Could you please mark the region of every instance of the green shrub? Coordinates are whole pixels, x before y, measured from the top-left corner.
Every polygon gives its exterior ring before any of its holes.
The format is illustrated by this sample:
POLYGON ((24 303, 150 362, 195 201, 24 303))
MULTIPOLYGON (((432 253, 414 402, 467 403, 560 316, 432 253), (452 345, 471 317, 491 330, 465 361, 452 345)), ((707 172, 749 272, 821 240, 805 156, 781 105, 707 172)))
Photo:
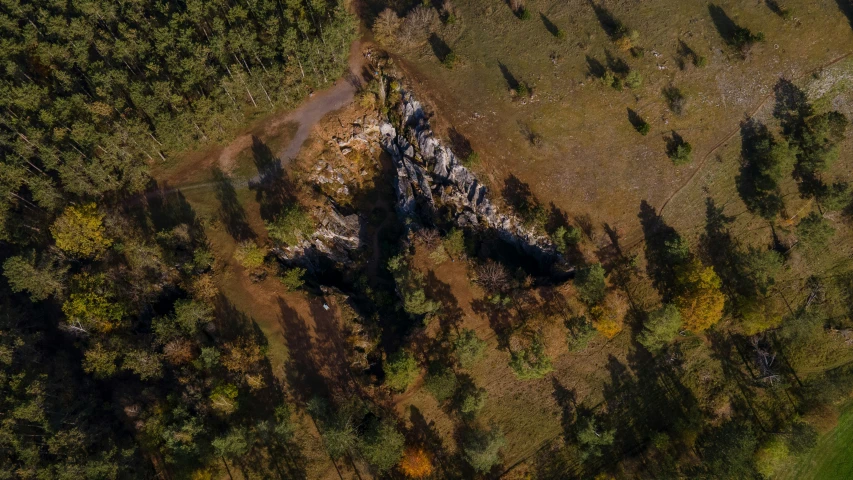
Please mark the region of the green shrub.
POLYGON ((641 135, 646 136, 650 131, 650 125, 647 121, 643 120, 637 125, 636 129, 641 135))
POLYGON ((640 87, 643 80, 641 74, 635 70, 631 70, 626 77, 624 82, 628 87, 632 89, 636 89, 640 87))
POLYGON ((553 367, 551 359, 546 355, 544 342, 538 334, 530 342, 528 346, 511 353, 510 366, 517 377, 522 380, 539 379, 553 371, 553 367))
POLYGON ((270 238, 280 243, 287 245, 295 245, 303 238, 313 233, 314 229, 313 221, 306 211, 298 203, 285 207, 277 219, 271 222, 265 222, 270 238))
POLYGON ((799 243, 809 250, 817 250, 826 246, 831 238, 835 234, 835 230, 829 222, 822 216, 813 212, 800 221, 796 228, 796 231, 799 243))
POLYGON ((471 418, 475 417, 478 412, 484 407, 487 396, 487 392, 481 388, 477 388, 472 386, 472 388, 467 389, 463 392, 459 407, 461 413, 465 416, 471 418))
POLYGON ((460 258, 466 251, 464 231, 453 227, 447 234, 442 241, 446 253, 455 258, 460 258))
POLYGON ((519 12, 519 18, 522 20, 528 20, 532 18, 532 14, 531 14, 530 10, 523 6, 519 12))
POLYGON ((693 62, 695 66, 701 68, 707 66, 708 62, 707 57, 699 55, 695 55, 697 56, 694 56, 694 62, 693 62))
POLYGON ((359 449, 363 458, 373 467, 377 474, 381 474, 390 470, 399 462, 403 455, 403 451, 405 446, 405 438, 398 430, 392 419, 386 419, 374 425, 367 433, 362 441, 360 442, 359 449))
POLYGON ((425 387, 436 400, 438 403, 442 403, 452 397, 456 389, 457 383, 457 379, 453 370, 437 364, 430 365, 430 371, 427 375, 425 381, 425 387))
POLYGON ((568 350, 573 353, 578 353, 584 351, 592 340, 598 335, 598 331, 593 326, 591 322, 584 315, 570 320, 574 328, 570 328, 567 336, 568 350))
POLYGON ((499 428, 495 426, 488 430, 486 430, 474 427, 466 432, 463 437, 462 444, 462 451, 467 462, 476 470, 483 473, 489 472, 493 467, 500 462, 500 450, 506 445, 506 441, 499 428))
POLYGON ((299 289, 303 286, 305 282, 303 278, 306 272, 305 268, 295 267, 294 268, 288 269, 280 278, 281 283, 286 286, 288 291, 294 291, 299 289))
POLYGON ((447 53, 442 61, 442 63, 446 68, 451 69, 455 66, 458 61, 458 58, 454 51, 447 53))
POLYGON ((596 263, 581 269, 576 273, 575 284, 579 299, 588 305, 595 305, 599 303, 604 299, 606 286, 605 279, 605 271, 600 263, 596 263))
POLYGON ((480 159, 479 155, 475 152, 470 152, 461 162, 463 166, 470 169, 479 165, 480 159))
POLYGON ((559 28, 556 30, 555 37, 560 40, 564 40, 566 37, 566 35, 565 30, 559 28))
POLYGON ((680 312, 676 306, 671 304, 667 304, 651 312, 643 328, 636 340, 652 353, 662 351, 676 336, 681 328, 681 316, 680 312))
POLYGON ((672 161, 674 165, 683 165, 691 162, 692 160, 691 153, 692 155, 692 145, 688 142, 684 142, 682 141, 675 146, 669 153, 669 156, 672 161))
POLYGON ((523 82, 519 82, 519 83, 516 89, 516 93, 518 97, 529 97, 531 92, 530 91, 529 87, 523 82))
POLYGON ((419 372, 419 368, 416 360, 411 352, 400 350, 389 358, 384 365, 385 383, 390 389, 402 392, 406 390, 417 377, 419 372))
POLYGON ((463 329, 453 341, 453 349, 460 366, 463 368, 469 368, 475 364, 483 355, 487 344, 477 336, 475 331, 471 329, 463 329))
POLYGON ((254 242, 250 240, 239 243, 235 252, 234 257, 243 267, 249 270, 255 270, 263 266, 266 253, 266 250, 261 248, 254 242))

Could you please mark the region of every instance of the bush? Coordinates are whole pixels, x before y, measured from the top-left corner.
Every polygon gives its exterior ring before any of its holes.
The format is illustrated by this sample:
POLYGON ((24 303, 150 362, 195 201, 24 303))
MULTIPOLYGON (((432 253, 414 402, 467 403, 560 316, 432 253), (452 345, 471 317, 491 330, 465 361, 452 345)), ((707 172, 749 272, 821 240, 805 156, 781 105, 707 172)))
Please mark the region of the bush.
POLYGON ((459 407, 462 414, 467 417, 472 418, 476 416, 476 415, 483 407, 487 398, 487 394, 484 389, 475 387, 464 390, 459 407))
POLYGON ((835 230, 827 220, 819 214, 812 212, 800 221, 796 228, 796 231, 799 243, 809 250, 815 250, 824 248, 835 233, 835 230))
POLYGON ((405 445, 405 440, 403 435, 397 430, 396 426, 392 420, 387 419, 375 424, 368 432, 362 441, 359 447, 362 456, 373 468, 377 474, 381 474, 390 470, 399 463, 402 458, 405 445))
POLYGON ((305 282, 303 278, 306 272, 305 268, 295 267, 294 268, 288 269, 280 278, 281 283, 286 286, 288 291, 294 291, 299 289, 303 286, 305 282))
POLYGON ((681 316, 680 312, 676 306, 671 304, 666 304, 650 313, 643 329, 637 337, 638 342, 651 352, 656 353, 662 350, 675 338, 681 328, 681 316))
POLYGON ((650 131, 650 125, 647 121, 643 120, 636 126, 636 129, 641 135, 646 136, 650 131))
POLYGON ((506 441, 498 427, 494 426, 489 430, 477 428, 473 428, 467 431, 463 437, 462 446, 463 453, 465 458, 474 469, 482 473, 488 472, 496 465, 500 462, 500 450, 506 445, 506 441))
POLYGON ((475 331, 471 329, 463 329, 453 342, 453 347, 457 360, 462 368, 469 368, 482 357, 487 344, 477 336, 475 331))
POLYGON ((277 219, 271 222, 265 222, 270 238, 280 243, 287 245, 295 245, 303 238, 314 232, 314 225, 311 218, 301 205, 294 204, 287 207, 285 207, 277 219))
POLYGON ((266 250, 260 247, 254 242, 250 240, 245 241, 240 243, 235 251, 234 258, 245 268, 249 270, 255 270, 263 266, 266 254, 266 250))
POLYGON ((578 228, 570 226, 568 227, 560 226, 555 230, 551 236, 557 250, 562 254, 566 254, 570 246, 577 245, 581 239, 581 232, 578 228))
POLYGON ((453 52, 447 53, 442 61, 442 63, 446 68, 451 69, 455 66, 458 61, 457 55, 453 52))
POLYGON ((584 351, 592 340, 598 335, 598 332, 587 319, 585 316, 581 316, 572 318, 569 323, 573 324, 567 335, 568 351, 574 353, 578 353, 584 351))
POLYGON ((519 83, 515 90, 518 97, 529 97, 531 93, 529 87, 523 82, 519 82, 519 83))
POLYGON ((427 375, 425 381, 425 387, 436 400, 438 403, 442 403, 452 397, 456 389, 457 383, 457 379, 453 370, 437 364, 433 364, 430 368, 430 372, 427 375))
POLYGON ((461 229, 452 228, 442 241, 445 250, 451 257, 460 258, 465 252, 465 238, 464 233, 461 229))
POLYGON ((707 66, 708 62, 707 57, 699 55, 695 55, 697 56, 694 56, 694 62, 693 62, 695 66, 701 68, 707 66))
POLYGON ((546 355, 544 343, 540 335, 536 335, 530 340, 529 344, 515 351, 511 352, 510 366, 517 377, 523 380, 538 379, 553 371, 553 367, 551 359, 546 355))
POLYGON ((681 141, 669 151, 669 156, 675 166, 682 165, 692 162, 692 145, 688 142, 681 141))
POLYGON ((580 300, 589 305, 594 305, 599 303, 604 299, 606 286, 605 279, 605 271, 600 263, 596 263, 581 269, 577 272, 575 280, 575 285, 578 292, 578 296, 580 300))
POLYGON ((463 166, 470 169, 479 165, 480 159, 479 155, 475 152, 470 152, 461 162, 463 166))
POLYGON ((639 88, 642 84, 642 77, 640 73, 634 70, 632 70, 626 77, 624 82, 629 88, 634 89, 639 88))
POLYGON ((390 389, 402 392, 406 390, 417 377, 419 372, 419 368, 417 362, 412 353, 401 350, 389 358, 384 365, 385 383, 390 389))
POLYGON ((523 8, 520 10, 518 15, 521 20, 528 20, 532 18, 532 14, 531 14, 530 10, 525 7, 521 7, 523 8))

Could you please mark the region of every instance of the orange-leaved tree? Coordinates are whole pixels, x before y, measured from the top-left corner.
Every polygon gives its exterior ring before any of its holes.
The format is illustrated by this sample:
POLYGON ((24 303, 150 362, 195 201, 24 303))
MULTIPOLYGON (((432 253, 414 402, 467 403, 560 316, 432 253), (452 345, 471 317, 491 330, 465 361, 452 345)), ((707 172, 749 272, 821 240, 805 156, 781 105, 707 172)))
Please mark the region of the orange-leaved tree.
POLYGON ((433 470, 431 455, 422 448, 418 447, 408 447, 405 451, 400 466, 401 471, 407 476, 411 478, 423 478, 429 476, 433 470))

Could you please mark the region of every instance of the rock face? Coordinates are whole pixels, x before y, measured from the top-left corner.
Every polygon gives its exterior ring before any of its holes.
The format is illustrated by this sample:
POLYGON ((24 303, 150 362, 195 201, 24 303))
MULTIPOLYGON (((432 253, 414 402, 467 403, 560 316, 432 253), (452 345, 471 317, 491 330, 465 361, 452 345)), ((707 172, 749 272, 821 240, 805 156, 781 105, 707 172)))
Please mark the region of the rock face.
POLYGON ((441 144, 432 131, 422 106, 409 92, 402 94, 401 107, 401 133, 391 123, 385 122, 380 125, 381 145, 393 159, 397 172, 396 185, 397 211, 400 216, 409 220, 406 224, 415 228, 421 220, 431 219, 439 207, 447 207, 453 216, 454 222, 461 227, 475 228, 485 226, 496 230, 501 238, 540 260, 562 261, 550 239, 524 226, 520 219, 512 214, 502 213, 489 201, 487 188, 479 182, 474 174, 464 167, 449 147, 441 144))
POLYGON ((280 259, 302 266, 310 271, 314 271, 318 267, 321 254, 332 261, 343 264, 351 264, 354 260, 353 254, 363 246, 364 230, 365 226, 361 218, 355 214, 344 216, 330 200, 326 205, 314 212, 314 217, 319 220, 319 227, 309 237, 302 240, 296 245, 276 248, 273 250, 280 259))

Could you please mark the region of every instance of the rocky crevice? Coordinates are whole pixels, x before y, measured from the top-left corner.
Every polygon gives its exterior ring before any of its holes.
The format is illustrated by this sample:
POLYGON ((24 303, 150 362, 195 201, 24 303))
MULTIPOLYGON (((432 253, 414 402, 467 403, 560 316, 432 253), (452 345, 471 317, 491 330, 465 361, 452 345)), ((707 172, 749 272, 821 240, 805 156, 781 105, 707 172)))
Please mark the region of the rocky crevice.
POLYGON ((407 219, 408 228, 417 228, 425 220, 429 221, 441 206, 451 212, 453 223, 463 228, 492 228, 505 241, 540 260, 563 261, 549 237, 540 234, 527 226, 514 214, 502 212, 490 201, 488 189, 465 167, 448 146, 442 144, 431 129, 428 119, 421 105, 410 92, 404 92, 401 98, 400 112, 401 126, 397 127, 388 122, 380 124, 381 146, 392 158, 397 171, 396 183, 397 211, 400 216, 407 219))

